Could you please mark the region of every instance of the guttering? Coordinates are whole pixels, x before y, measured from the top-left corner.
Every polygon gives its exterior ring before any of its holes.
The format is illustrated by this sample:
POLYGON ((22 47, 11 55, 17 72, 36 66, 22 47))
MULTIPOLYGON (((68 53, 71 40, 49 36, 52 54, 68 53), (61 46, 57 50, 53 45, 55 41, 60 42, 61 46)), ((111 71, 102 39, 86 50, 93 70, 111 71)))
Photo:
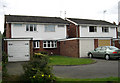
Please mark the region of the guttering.
POLYGON ((5 41, 16 40, 21 40, 19 41, 26 40, 33 40, 33 38, 4 38, 5 41))
POLYGON ((66 23, 43 23, 31 22, 5 22, 8 23, 14 23, 27 24, 50 24, 63 25, 70 25, 66 23))
POLYGON ((79 25, 77 23, 66 18, 66 20, 76 25, 79 25))
POLYGON ((81 37, 77 38, 72 38, 64 39, 60 39, 57 41, 65 41, 70 40, 83 39, 113 39, 113 37, 81 37))

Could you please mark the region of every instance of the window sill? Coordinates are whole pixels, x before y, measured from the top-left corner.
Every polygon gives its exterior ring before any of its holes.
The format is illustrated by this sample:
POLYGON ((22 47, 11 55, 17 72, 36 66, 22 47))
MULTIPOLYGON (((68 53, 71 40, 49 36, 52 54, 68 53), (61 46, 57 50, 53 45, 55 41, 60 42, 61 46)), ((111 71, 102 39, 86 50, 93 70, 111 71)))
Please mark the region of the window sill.
POLYGON ((34 49, 39 49, 41 47, 34 47, 34 49))

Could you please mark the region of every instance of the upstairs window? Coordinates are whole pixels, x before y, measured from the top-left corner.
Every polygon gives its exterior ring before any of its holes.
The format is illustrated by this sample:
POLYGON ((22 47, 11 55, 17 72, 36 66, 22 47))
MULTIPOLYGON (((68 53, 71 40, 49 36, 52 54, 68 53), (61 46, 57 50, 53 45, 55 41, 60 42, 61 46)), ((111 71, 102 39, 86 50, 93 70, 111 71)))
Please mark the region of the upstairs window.
POLYGON ((55 25, 45 25, 45 32, 55 32, 55 25))
POLYGON ((102 32, 109 32, 109 28, 107 27, 102 27, 102 32))
POLYGON ((97 32, 97 27, 95 26, 89 26, 89 32, 97 32))
POLYGON ((28 24, 27 26, 26 24, 26 31, 37 31, 37 26, 32 24, 28 24))
POLYGON ((43 48, 57 48, 57 41, 43 41, 43 48))
POLYGON ((38 41, 33 41, 33 44, 34 48, 40 48, 40 42, 38 41))

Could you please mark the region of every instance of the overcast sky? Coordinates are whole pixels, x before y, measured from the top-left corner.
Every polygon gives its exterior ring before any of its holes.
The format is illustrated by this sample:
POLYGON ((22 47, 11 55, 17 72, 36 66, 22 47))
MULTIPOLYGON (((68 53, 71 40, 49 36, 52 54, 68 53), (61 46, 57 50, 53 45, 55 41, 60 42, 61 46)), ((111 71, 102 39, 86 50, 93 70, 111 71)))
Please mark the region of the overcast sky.
POLYGON ((118 4, 119 0, 0 0, 0 31, 2 32, 4 31, 3 27, 4 23, 4 14, 19 15, 27 15, 38 16, 42 16, 59 17, 64 17, 64 11, 66 11, 66 17, 73 18, 91 19, 104 20, 111 22, 116 21, 114 22, 118 23, 118 4), (103 15, 103 13, 106 9, 106 11, 103 15))

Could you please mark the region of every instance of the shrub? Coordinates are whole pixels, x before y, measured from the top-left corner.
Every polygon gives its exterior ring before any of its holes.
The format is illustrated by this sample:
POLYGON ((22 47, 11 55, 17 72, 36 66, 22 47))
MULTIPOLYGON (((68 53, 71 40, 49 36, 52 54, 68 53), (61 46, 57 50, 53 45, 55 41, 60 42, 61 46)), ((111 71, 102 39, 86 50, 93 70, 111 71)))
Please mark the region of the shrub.
POLYGON ((7 76, 8 76, 6 65, 8 61, 8 57, 6 53, 4 52, 2 52, 2 76, 3 78, 7 76))
POLYGON ((37 59, 32 59, 34 60, 23 65, 24 72, 25 72, 23 76, 24 80, 29 81, 33 83, 42 82, 46 82, 44 83, 48 82, 49 83, 54 81, 55 79, 54 75, 51 73, 51 68, 48 64, 48 56, 46 55, 44 55, 40 53, 36 53, 35 56, 35 58, 39 58, 37 59))

